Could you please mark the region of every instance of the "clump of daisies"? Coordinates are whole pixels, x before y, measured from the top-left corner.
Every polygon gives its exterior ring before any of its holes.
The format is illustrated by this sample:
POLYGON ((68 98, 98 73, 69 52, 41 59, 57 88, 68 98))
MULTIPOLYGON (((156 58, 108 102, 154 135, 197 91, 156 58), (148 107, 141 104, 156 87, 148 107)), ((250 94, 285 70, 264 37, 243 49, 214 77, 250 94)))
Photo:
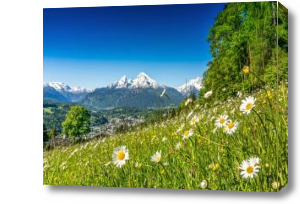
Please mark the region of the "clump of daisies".
POLYGON ((255 107, 255 103, 256 99, 254 97, 250 96, 248 97, 246 97, 243 101, 242 99, 242 104, 240 106, 240 111, 244 112, 242 113, 245 114, 249 114, 254 107, 255 107))
POLYGON ((118 147, 114 149, 112 156, 113 163, 118 167, 121 168, 126 162, 126 160, 129 160, 129 153, 127 148, 126 150, 126 146, 120 146, 122 147, 118 147))
POLYGON ((234 133, 235 132, 237 128, 239 123, 235 121, 233 122, 232 120, 228 120, 228 121, 225 127, 225 132, 230 135, 234 133))
POLYGON ((249 178, 254 178, 252 177, 257 176, 257 172, 258 174, 260 168, 259 163, 259 158, 252 157, 252 158, 243 161, 239 168, 241 171, 241 176, 246 179, 249 178))
POLYGON ((214 93, 211 91, 209 91, 204 94, 204 98, 208 98, 214 93))
POLYGON ((151 158, 151 162, 152 161, 156 163, 159 163, 161 160, 161 151, 157 151, 151 158))

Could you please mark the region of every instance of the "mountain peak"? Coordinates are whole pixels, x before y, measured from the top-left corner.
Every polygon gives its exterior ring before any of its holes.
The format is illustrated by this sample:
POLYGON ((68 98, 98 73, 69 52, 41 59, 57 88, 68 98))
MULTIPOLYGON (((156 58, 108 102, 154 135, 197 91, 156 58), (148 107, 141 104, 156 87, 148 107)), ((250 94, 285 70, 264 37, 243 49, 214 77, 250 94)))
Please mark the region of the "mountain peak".
POLYGON ((199 91, 202 87, 202 79, 199 77, 194 78, 196 79, 192 79, 186 83, 181 86, 177 88, 178 91, 184 95, 186 95, 192 92, 196 93, 197 95, 199 91))
POLYGON ((138 74, 137 77, 132 80, 127 78, 126 76, 123 76, 117 81, 108 86, 110 88, 128 88, 132 89, 141 88, 155 88, 153 89, 159 88, 163 88, 164 86, 158 83, 144 72, 142 72, 138 74))
POLYGON ((146 78, 151 78, 144 72, 140 72, 137 76, 137 78, 145 77, 146 78))

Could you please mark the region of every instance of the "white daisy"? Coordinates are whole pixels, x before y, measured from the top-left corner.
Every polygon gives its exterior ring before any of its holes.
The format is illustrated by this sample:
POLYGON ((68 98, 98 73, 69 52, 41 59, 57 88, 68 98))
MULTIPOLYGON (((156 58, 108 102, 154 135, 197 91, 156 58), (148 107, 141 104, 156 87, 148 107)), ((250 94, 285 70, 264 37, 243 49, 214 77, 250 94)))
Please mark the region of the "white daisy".
POLYGON ((114 149, 112 157, 113 162, 117 167, 121 168, 126 162, 126 160, 129 160, 129 154, 127 148, 126 150, 126 146, 120 146, 122 147, 118 147, 114 149))
POLYGON ((225 131, 227 134, 231 134, 235 132, 237 128, 238 124, 238 122, 233 122, 230 120, 229 119, 225 127, 225 131))
POLYGON ((219 128, 224 127, 227 125, 227 121, 228 117, 227 115, 220 115, 220 117, 215 120, 215 126, 219 128))
POLYGON ((185 103, 185 107, 186 106, 193 101, 192 100, 191 98, 188 98, 185 103))
POLYGON ((209 91, 204 94, 204 98, 207 98, 211 96, 213 92, 211 91, 209 91))
POLYGON ((199 118, 196 116, 195 116, 191 119, 190 124, 190 125, 194 125, 199 122, 199 118))
POLYGON ((193 135, 193 131, 191 128, 190 130, 186 130, 184 131, 182 137, 183 135, 183 139, 186 139, 192 136, 193 135))
POLYGON ((238 90, 237 95, 239 98, 242 97, 243 94, 241 94, 243 93, 239 91, 238 90))
POLYGON ((240 166, 239 168, 241 169, 241 176, 246 179, 249 177, 252 178, 255 176, 257 176, 258 171, 259 173, 260 166, 254 165, 256 164, 252 162, 254 161, 250 159, 251 160, 244 160, 240 166))
POLYGON ((241 111, 245 114, 249 114, 253 107, 255 107, 255 101, 256 99, 254 97, 250 96, 248 97, 246 97, 243 101, 242 99, 242 104, 240 106, 240 111, 241 111))
POLYGON ((208 181, 204 180, 200 183, 200 187, 203 189, 205 189, 207 186, 207 182, 208 181))
POLYGON ((157 151, 151 158, 151 162, 152 161, 156 163, 159 163, 161 160, 161 151, 157 151))
POLYGON ((179 141, 175 146, 176 151, 177 150, 181 148, 181 143, 179 141))

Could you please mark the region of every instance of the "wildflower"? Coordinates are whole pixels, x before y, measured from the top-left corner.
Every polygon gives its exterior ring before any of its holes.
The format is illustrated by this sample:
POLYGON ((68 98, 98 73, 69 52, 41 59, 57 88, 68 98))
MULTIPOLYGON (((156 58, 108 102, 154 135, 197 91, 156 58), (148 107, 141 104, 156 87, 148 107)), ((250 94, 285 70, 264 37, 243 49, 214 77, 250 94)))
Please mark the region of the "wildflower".
POLYGON ((175 146, 176 151, 177 150, 181 148, 181 143, 179 141, 175 146))
POLYGON ((135 162, 135 167, 137 168, 141 168, 142 164, 143 163, 135 162))
POLYGON ((275 180, 272 184, 272 188, 276 190, 278 190, 276 189, 280 187, 280 183, 276 181, 275 180))
POLYGON ((204 94, 204 98, 209 98, 212 94, 214 92, 211 91, 209 91, 204 94))
POLYGON ((125 164, 126 160, 129 160, 129 154, 127 148, 126 150, 126 146, 120 146, 122 147, 118 147, 114 149, 112 157, 113 161, 113 162, 117 167, 121 167, 125 164))
POLYGON ((151 162, 152 161, 156 163, 159 163, 161 160, 161 151, 157 151, 151 158, 151 162))
POLYGON ((200 187, 203 189, 205 189, 207 186, 207 182, 208 181, 204 180, 200 183, 200 187))
POLYGON ((229 120, 225 127, 225 132, 230 135, 231 134, 235 132, 237 128, 238 124, 238 122, 233 122, 230 120, 229 120))
POLYGON ((219 166, 220 167, 218 163, 216 164, 212 167, 213 172, 214 171, 215 171, 219 170, 219 166))
POLYGON ((258 171, 259 173, 260 166, 257 165, 253 162, 255 161, 251 159, 249 160, 244 160, 240 166, 241 172, 241 176, 246 179, 249 177, 252 178, 255 176, 257 176, 258 171))
POLYGON ((162 140, 162 142, 166 142, 167 138, 165 137, 163 137, 162 140))
POLYGON ((185 107, 186 106, 193 101, 192 100, 191 98, 188 98, 185 103, 185 107))
POLYGON ((249 66, 244 66, 243 71, 246 75, 247 74, 251 71, 250 70, 249 66))
POLYGON ((191 111, 186 117, 187 120, 190 116, 191 118, 191 116, 193 113, 193 111, 191 111))
POLYGON ((227 115, 221 115, 220 117, 215 120, 215 126, 219 128, 224 127, 226 126, 228 117, 227 115))
POLYGON ((190 124, 190 125, 194 125, 199 122, 199 118, 196 116, 195 116, 191 119, 190 124))
POLYGON ((237 95, 239 98, 242 97, 243 94, 241 94, 243 93, 239 91, 238 90, 237 95))
POLYGON ((254 97, 250 96, 248 97, 247 97, 243 100, 241 105, 240 106, 240 112, 241 110, 244 114, 246 114, 244 113, 249 114, 253 107, 255 107, 255 103, 254 105, 256 99, 254 97))
POLYGON ((185 130, 182 136, 183 136, 183 139, 186 139, 192 136, 193 134, 193 130, 191 129, 189 130, 185 130))
POLYGON ((183 127, 184 129, 184 124, 181 124, 180 128, 177 128, 179 129, 175 132, 178 133, 181 131, 182 131, 183 127))
POLYGON ((268 90, 267 93, 267 97, 270 99, 272 99, 273 96, 272 92, 268 90))

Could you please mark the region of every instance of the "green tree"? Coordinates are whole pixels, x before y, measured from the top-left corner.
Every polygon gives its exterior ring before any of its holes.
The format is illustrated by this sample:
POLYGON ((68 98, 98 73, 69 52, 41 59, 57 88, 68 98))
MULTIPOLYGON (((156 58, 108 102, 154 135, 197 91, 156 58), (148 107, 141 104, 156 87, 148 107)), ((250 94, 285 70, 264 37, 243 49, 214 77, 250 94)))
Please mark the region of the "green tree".
MULTIPOLYGON (((225 100, 227 97, 236 95, 237 91, 251 92, 267 84, 276 85, 277 75, 277 2, 239 2, 226 4, 222 12, 219 13, 215 20, 214 24, 211 28, 207 39, 210 44, 210 50, 212 54, 212 61, 208 63, 208 69, 203 76, 203 84, 204 88, 200 90, 200 97, 208 91, 212 90, 214 94, 211 96, 219 100, 225 100), (251 74, 243 74, 243 67, 249 67, 251 74)), ((279 32, 278 53, 279 51, 278 66, 280 80, 287 79, 288 47, 288 35, 287 10, 284 10, 279 4, 278 28, 279 32)))
POLYGON ((62 123, 63 129, 63 133, 74 140, 77 138, 80 138, 81 136, 86 134, 90 132, 90 118, 91 118, 90 114, 87 109, 81 106, 72 106, 69 111, 64 122, 62 123))

